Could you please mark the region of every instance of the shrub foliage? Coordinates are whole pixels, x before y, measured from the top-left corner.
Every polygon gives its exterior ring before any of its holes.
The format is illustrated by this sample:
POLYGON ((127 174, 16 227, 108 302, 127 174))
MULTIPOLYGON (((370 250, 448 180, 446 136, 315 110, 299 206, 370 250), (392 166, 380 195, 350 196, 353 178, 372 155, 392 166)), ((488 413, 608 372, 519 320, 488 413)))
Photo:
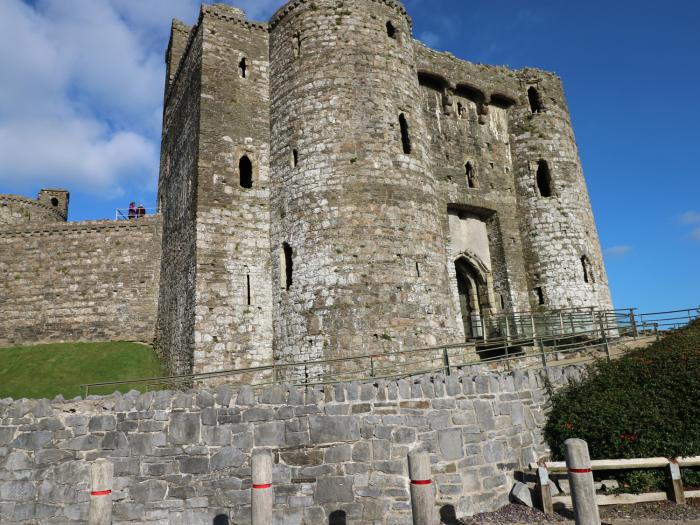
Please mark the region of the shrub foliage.
MULTIPOLYGON (((618 360, 592 365, 587 378, 557 391, 551 398, 551 410, 545 429, 545 436, 555 459, 564 460, 564 440, 575 437, 587 440, 592 459, 604 459, 695 456, 700 454, 700 319, 686 328, 672 333, 653 345, 630 353, 618 360)), ((650 472, 619 472, 616 477, 627 487, 635 491, 644 491, 662 484, 665 475, 662 471, 650 472)), ((700 485, 700 471, 684 469, 684 477, 689 484, 700 485)))

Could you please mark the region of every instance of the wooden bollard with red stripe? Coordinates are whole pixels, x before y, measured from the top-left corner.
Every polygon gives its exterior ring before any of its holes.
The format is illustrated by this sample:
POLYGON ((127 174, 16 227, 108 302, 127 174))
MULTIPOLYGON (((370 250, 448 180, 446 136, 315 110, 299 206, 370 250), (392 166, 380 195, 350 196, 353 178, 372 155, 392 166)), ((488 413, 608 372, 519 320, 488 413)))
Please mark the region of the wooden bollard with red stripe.
POLYGON ((89 509, 89 525, 111 525, 112 521, 112 498, 113 476, 113 464, 109 460, 103 459, 98 459, 92 463, 90 476, 91 480, 90 506, 89 509))
POLYGON ((565 441, 565 456, 576 525, 601 525, 597 503, 590 457, 587 444, 584 440, 572 438, 565 441))
POLYGON ((414 451, 408 454, 408 462, 412 511, 414 525, 437 525, 437 515, 435 505, 435 492, 431 478, 430 465, 430 460, 427 452, 418 451, 414 451))
POLYGON ((272 459, 269 451, 255 451, 252 456, 252 477, 251 498, 252 502, 251 509, 251 517, 252 525, 272 525, 272 520, 273 500, 274 494, 272 486, 272 459))

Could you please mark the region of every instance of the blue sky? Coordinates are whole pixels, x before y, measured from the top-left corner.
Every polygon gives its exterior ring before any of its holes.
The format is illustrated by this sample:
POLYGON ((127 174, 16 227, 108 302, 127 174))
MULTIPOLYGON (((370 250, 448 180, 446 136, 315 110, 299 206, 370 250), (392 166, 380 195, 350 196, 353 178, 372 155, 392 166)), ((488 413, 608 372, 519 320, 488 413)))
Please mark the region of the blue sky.
MULTIPOLYGON (((519 67, 530 66, 554 71, 563 78, 607 265, 616 307, 638 306, 643 311, 700 305, 700 175, 697 165, 700 113, 700 40, 697 33, 700 3, 693 0, 673 0, 663 3, 635 0, 570 2, 563 0, 524 2, 520 0, 406 0, 406 5, 414 21, 414 35, 431 46, 470 61, 519 67)), ((155 203, 164 69, 163 58, 172 16, 192 23, 198 14, 198 0, 0 0, 0 69, 3 73, 0 101, 0 193, 36 194, 40 187, 64 187, 71 191, 71 220, 114 217, 114 209, 136 199, 149 207, 155 203)), ((230 0, 254 19, 264 20, 284 2, 279 0, 230 0)))

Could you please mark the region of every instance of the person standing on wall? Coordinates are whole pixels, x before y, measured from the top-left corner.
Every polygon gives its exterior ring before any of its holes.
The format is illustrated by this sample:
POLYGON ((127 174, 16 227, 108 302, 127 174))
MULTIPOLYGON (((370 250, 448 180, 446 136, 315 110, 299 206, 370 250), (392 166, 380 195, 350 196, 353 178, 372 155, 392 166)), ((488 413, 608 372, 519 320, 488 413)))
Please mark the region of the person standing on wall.
POLYGON ((139 204, 138 208, 137 206, 136 213, 138 218, 143 218, 141 217, 145 216, 145 207, 141 204, 139 204))
POLYGON ((137 216, 137 211, 135 206, 135 202, 131 201, 129 205, 128 212, 128 219, 135 219, 137 216))

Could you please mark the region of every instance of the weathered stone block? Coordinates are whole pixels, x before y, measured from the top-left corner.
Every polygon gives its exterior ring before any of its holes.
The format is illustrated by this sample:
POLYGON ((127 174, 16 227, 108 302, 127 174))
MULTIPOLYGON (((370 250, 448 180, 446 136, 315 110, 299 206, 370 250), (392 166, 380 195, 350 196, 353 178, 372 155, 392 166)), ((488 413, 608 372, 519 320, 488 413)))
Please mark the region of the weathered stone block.
POLYGON ((328 476, 319 479, 316 484, 314 495, 314 500, 317 504, 351 502, 354 500, 353 491, 353 477, 328 476))

